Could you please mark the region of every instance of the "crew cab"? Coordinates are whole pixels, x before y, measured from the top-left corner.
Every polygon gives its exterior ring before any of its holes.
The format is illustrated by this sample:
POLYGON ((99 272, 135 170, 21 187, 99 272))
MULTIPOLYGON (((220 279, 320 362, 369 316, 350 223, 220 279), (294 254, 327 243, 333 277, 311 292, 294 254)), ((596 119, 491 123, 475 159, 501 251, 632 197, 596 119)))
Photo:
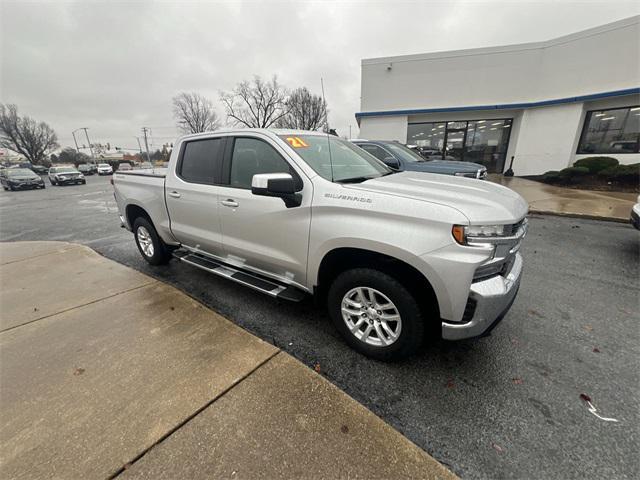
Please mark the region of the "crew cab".
POLYGON ((115 171, 113 182, 122 225, 132 231, 141 256, 151 265, 163 265, 173 258, 280 299, 298 301, 311 294, 327 306, 332 322, 348 344, 362 353, 385 361, 411 354, 419 348, 426 333, 452 340, 481 336, 489 332, 507 313, 519 288, 523 263, 519 248, 527 230, 528 205, 518 194, 501 185, 464 178, 409 171, 397 172, 352 143, 320 132, 250 129, 192 134, 178 139, 166 169, 115 171))

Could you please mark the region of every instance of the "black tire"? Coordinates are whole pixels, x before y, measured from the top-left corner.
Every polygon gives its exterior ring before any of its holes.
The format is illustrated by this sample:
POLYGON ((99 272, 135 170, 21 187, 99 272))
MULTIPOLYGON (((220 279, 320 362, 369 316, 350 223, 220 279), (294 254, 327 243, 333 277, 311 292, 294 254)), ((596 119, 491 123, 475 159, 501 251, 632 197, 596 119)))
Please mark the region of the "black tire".
POLYGON ((336 328, 350 346, 364 355, 378 360, 387 361, 399 359, 415 353, 420 347, 423 340, 425 324, 420 305, 416 299, 404 285, 393 277, 380 271, 366 268, 356 268, 342 273, 336 277, 329 289, 327 300, 329 313, 336 328), (357 287, 365 287, 374 289, 383 294, 393 303, 401 318, 401 329, 398 338, 388 346, 376 346, 368 344, 354 336, 347 326, 342 316, 342 300, 348 292, 357 287))
POLYGON ((143 258, 151 265, 159 265, 166 264, 171 258, 171 253, 169 249, 160 238, 151 222, 146 217, 137 217, 133 224, 133 231, 136 244, 143 258), (145 251, 139 240, 139 228, 144 228, 151 241, 153 248, 153 253, 150 257, 145 251))
POLYGON ((11 191, 15 191, 15 189, 11 184, 9 187, 10 192, 11 191))
POLYGON ((55 186, 57 184, 52 180, 50 178, 50 182, 51 186, 55 186))

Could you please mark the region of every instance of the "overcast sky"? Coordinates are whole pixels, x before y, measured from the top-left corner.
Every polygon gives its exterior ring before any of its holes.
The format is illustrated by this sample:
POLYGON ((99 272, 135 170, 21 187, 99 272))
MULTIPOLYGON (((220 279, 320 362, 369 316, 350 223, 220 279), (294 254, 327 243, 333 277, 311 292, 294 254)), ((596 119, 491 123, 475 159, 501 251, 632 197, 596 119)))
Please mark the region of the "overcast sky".
POLYGON ((0 0, 0 102, 17 104, 21 113, 49 123, 56 131, 62 146, 73 145, 71 130, 88 126, 92 142, 101 142, 124 147, 136 147, 141 126, 152 127, 154 147, 173 140, 178 135, 171 111, 171 97, 181 91, 198 91, 215 101, 222 119, 225 115, 218 101, 219 91, 232 89, 235 84, 256 74, 267 78, 274 74, 288 87, 306 86, 312 91, 320 94, 320 77, 324 77, 325 93, 330 110, 329 121, 341 135, 348 134, 350 124, 357 135, 357 126, 354 116, 360 105, 360 62, 362 58, 480 47, 545 40, 640 13, 640 2, 634 1, 430 1, 389 1, 239 2, 115 2, 37 2, 0 0))

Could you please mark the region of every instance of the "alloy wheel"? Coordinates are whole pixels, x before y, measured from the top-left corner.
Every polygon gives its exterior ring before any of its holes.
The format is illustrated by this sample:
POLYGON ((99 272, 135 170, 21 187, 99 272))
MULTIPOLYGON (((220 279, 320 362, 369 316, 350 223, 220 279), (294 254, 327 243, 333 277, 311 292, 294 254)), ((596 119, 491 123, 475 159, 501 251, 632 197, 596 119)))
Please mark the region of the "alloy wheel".
POLYGON ((153 241, 149 232, 144 226, 140 226, 137 230, 137 238, 140 246, 144 254, 149 258, 153 257, 154 253, 154 248, 153 241))
POLYGON ((341 309, 342 317, 349 331, 359 340, 369 345, 380 347, 385 347, 394 343, 401 336, 402 322, 400 314, 397 308, 389 298, 378 290, 368 287, 357 287, 350 290, 345 294, 341 303, 341 309))

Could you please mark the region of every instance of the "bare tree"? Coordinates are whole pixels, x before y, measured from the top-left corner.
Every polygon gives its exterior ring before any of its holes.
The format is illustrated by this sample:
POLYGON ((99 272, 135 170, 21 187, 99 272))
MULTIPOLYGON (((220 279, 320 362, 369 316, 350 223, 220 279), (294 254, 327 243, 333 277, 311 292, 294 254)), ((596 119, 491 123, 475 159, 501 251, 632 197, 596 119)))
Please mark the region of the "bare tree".
POLYGON ((307 130, 315 130, 326 129, 327 119, 327 108, 326 103, 321 96, 312 94, 306 87, 300 87, 293 91, 290 95, 287 102, 287 114, 280 119, 277 123, 278 127, 307 130))
POLYGON ((244 81, 240 83, 230 92, 220 92, 220 98, 225 108, 227 116, 234 124, 251 128, 269 128, 286 115, 288 111, 287 100, 287 92, 284 86, 280 85, 275 76, 269 81, 262 80, 259 76, 255 76, 252 82, 244 81))
POLYGON ((27 116, 19 117, 17 106, 11 104, 5 105, 0 103, 0 147, 9 149, 23 155, 33 164, 41 164, 47 159, 49 152, 58 147, 57 137, 53 129, 47 124, 43 122, 38 122, 27 116))
POLYGON ((179 128, 185 133, 198 133, 215 130, 219 128, 220 124, 212 102, 200 94, 193 92, 189 93, 183 92, 173 97, 173 112, 179 128))

